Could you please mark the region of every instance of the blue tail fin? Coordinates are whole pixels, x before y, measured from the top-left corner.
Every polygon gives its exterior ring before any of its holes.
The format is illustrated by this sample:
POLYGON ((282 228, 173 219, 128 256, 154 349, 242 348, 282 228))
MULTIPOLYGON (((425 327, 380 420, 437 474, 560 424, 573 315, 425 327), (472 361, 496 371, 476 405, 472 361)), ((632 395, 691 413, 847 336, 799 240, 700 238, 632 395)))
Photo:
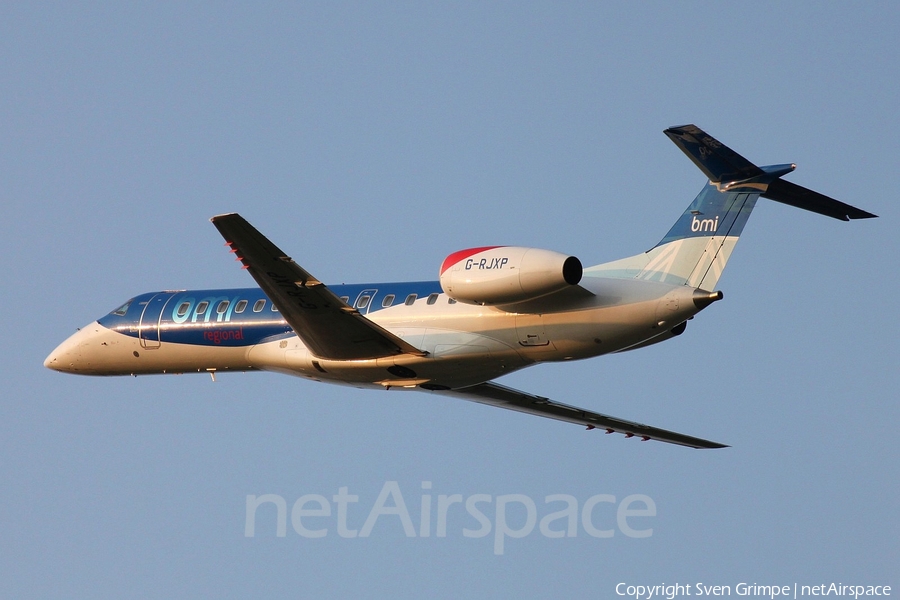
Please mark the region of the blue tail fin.
POLYGON ((717 283, 759 196, 843 220, 869 218, 875 215, 797 185, 781 180, 782 176, 794 170, 795 165, 787 164, 758 167, 693 125, 665 129, 666 135, 709 177, 709 182, 660 242, 646 253, 585 269, 585 276, 625 277, 651 280, 712 290, 717 283))

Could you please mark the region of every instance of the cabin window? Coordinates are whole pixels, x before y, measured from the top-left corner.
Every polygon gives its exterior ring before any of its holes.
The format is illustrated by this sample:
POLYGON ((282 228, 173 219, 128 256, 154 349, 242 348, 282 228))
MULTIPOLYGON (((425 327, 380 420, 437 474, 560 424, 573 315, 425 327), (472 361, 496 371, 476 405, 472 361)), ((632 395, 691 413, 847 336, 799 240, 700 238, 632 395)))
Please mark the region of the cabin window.
POLYGON ((112 312, 112 314, 123 316, 125 315, 129 307, 133 300, 131 299, 121 306, 112 312))
POLYGON ((209 305, 209 302, 205 301, 201 301, 198 305, 196 309, 195 314, 199 315, 201 314, 205 314, 207 309, 209 305))
POLYGON ((239 301, 238 302, 235 307, 234 312, 237 313, 243 313, 246 308, 248 304, 247 300, 244 299, 239 301))
POLYGON ((409 306, 413 305, 417 298, 417 294, 413 293, 408 295, 405 301, 405 305, 409 306))
POLYGON ((395 296, 394 294, 389 294, 384 297, 382 304, 382 307, 385 308, 390 307, 393 303, 395 296))
POLYGON ((349 296, 340 296, 340 300, 346 304, 349 304, 349 296))
POLYGON ((255 313, 261 312, 265 306, 266 302, 266 300, 264 299, 260 299, 255 302, 252 309, 255 313))
POLYGON ((273 303, 271 309, 272 312, 279 312, 279 310, 277 306, 273 303))
POLYGON ((367 307, 371 296, 367 295, 361 295, 357 302, 357 308, 362 309, 367 307))
POLYGON ((176 312, 176 317, 183 318, 187 314, 191 306, 191 301, 185 301, 180 304, 176 312))
POLYGON ((217 306, 216 310, 217 314, 221 314, 220 315, 225 313, 229 305, 229 301, 227 300, 222 300, 217 306))
POLYGON ((427 305, 431 305, 435 304, 438 298, 439 294, 435 293, 431 294, 430 294, 427 300, 427 305))

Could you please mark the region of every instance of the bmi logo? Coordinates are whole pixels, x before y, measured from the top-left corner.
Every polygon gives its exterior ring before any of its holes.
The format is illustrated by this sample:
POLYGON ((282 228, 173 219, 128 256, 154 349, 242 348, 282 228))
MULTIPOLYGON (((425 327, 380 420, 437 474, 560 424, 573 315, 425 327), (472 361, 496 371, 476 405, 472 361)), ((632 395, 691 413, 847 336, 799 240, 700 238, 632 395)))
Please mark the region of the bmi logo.
POLYGON ((698 219, 697 216, 693 216, 691 223, 691 232, 713 232, 717 231, 719 223, 719 217, 703 219, 698 219))

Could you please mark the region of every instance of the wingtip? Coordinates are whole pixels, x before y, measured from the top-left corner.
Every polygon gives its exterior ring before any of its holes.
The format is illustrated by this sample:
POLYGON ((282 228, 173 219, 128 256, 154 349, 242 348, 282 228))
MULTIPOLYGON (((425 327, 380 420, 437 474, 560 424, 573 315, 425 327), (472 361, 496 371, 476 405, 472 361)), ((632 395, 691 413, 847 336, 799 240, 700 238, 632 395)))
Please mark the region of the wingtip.
POLYGON ((712 442, 708 443, 710 445, 697 447, 697 449, 715 449, 730 448, 731 446, 729 445, 712 442))
POLYGON ((214 223, 218 220, 225 218, 231 217, 240 216, 238 213, 234 212, 230 213, 226 213, 215 215, 209 219, 211 220, 210 221, 214 223))

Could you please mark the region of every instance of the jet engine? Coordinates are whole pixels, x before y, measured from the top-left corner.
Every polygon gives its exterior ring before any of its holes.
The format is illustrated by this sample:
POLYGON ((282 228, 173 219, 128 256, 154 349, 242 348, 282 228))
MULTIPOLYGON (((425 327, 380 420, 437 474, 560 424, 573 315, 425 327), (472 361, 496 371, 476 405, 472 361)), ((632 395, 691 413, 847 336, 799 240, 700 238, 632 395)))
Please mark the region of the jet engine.
POLYGON ((533 248, 504 246, 465 249, 451 254, 441 263, 440 280, 443 291, 450 297, 462 303, 484 305, 511 304, 538 298, 577 284, 582 279, 583 267, 578 258, 547 250, 533 248))

